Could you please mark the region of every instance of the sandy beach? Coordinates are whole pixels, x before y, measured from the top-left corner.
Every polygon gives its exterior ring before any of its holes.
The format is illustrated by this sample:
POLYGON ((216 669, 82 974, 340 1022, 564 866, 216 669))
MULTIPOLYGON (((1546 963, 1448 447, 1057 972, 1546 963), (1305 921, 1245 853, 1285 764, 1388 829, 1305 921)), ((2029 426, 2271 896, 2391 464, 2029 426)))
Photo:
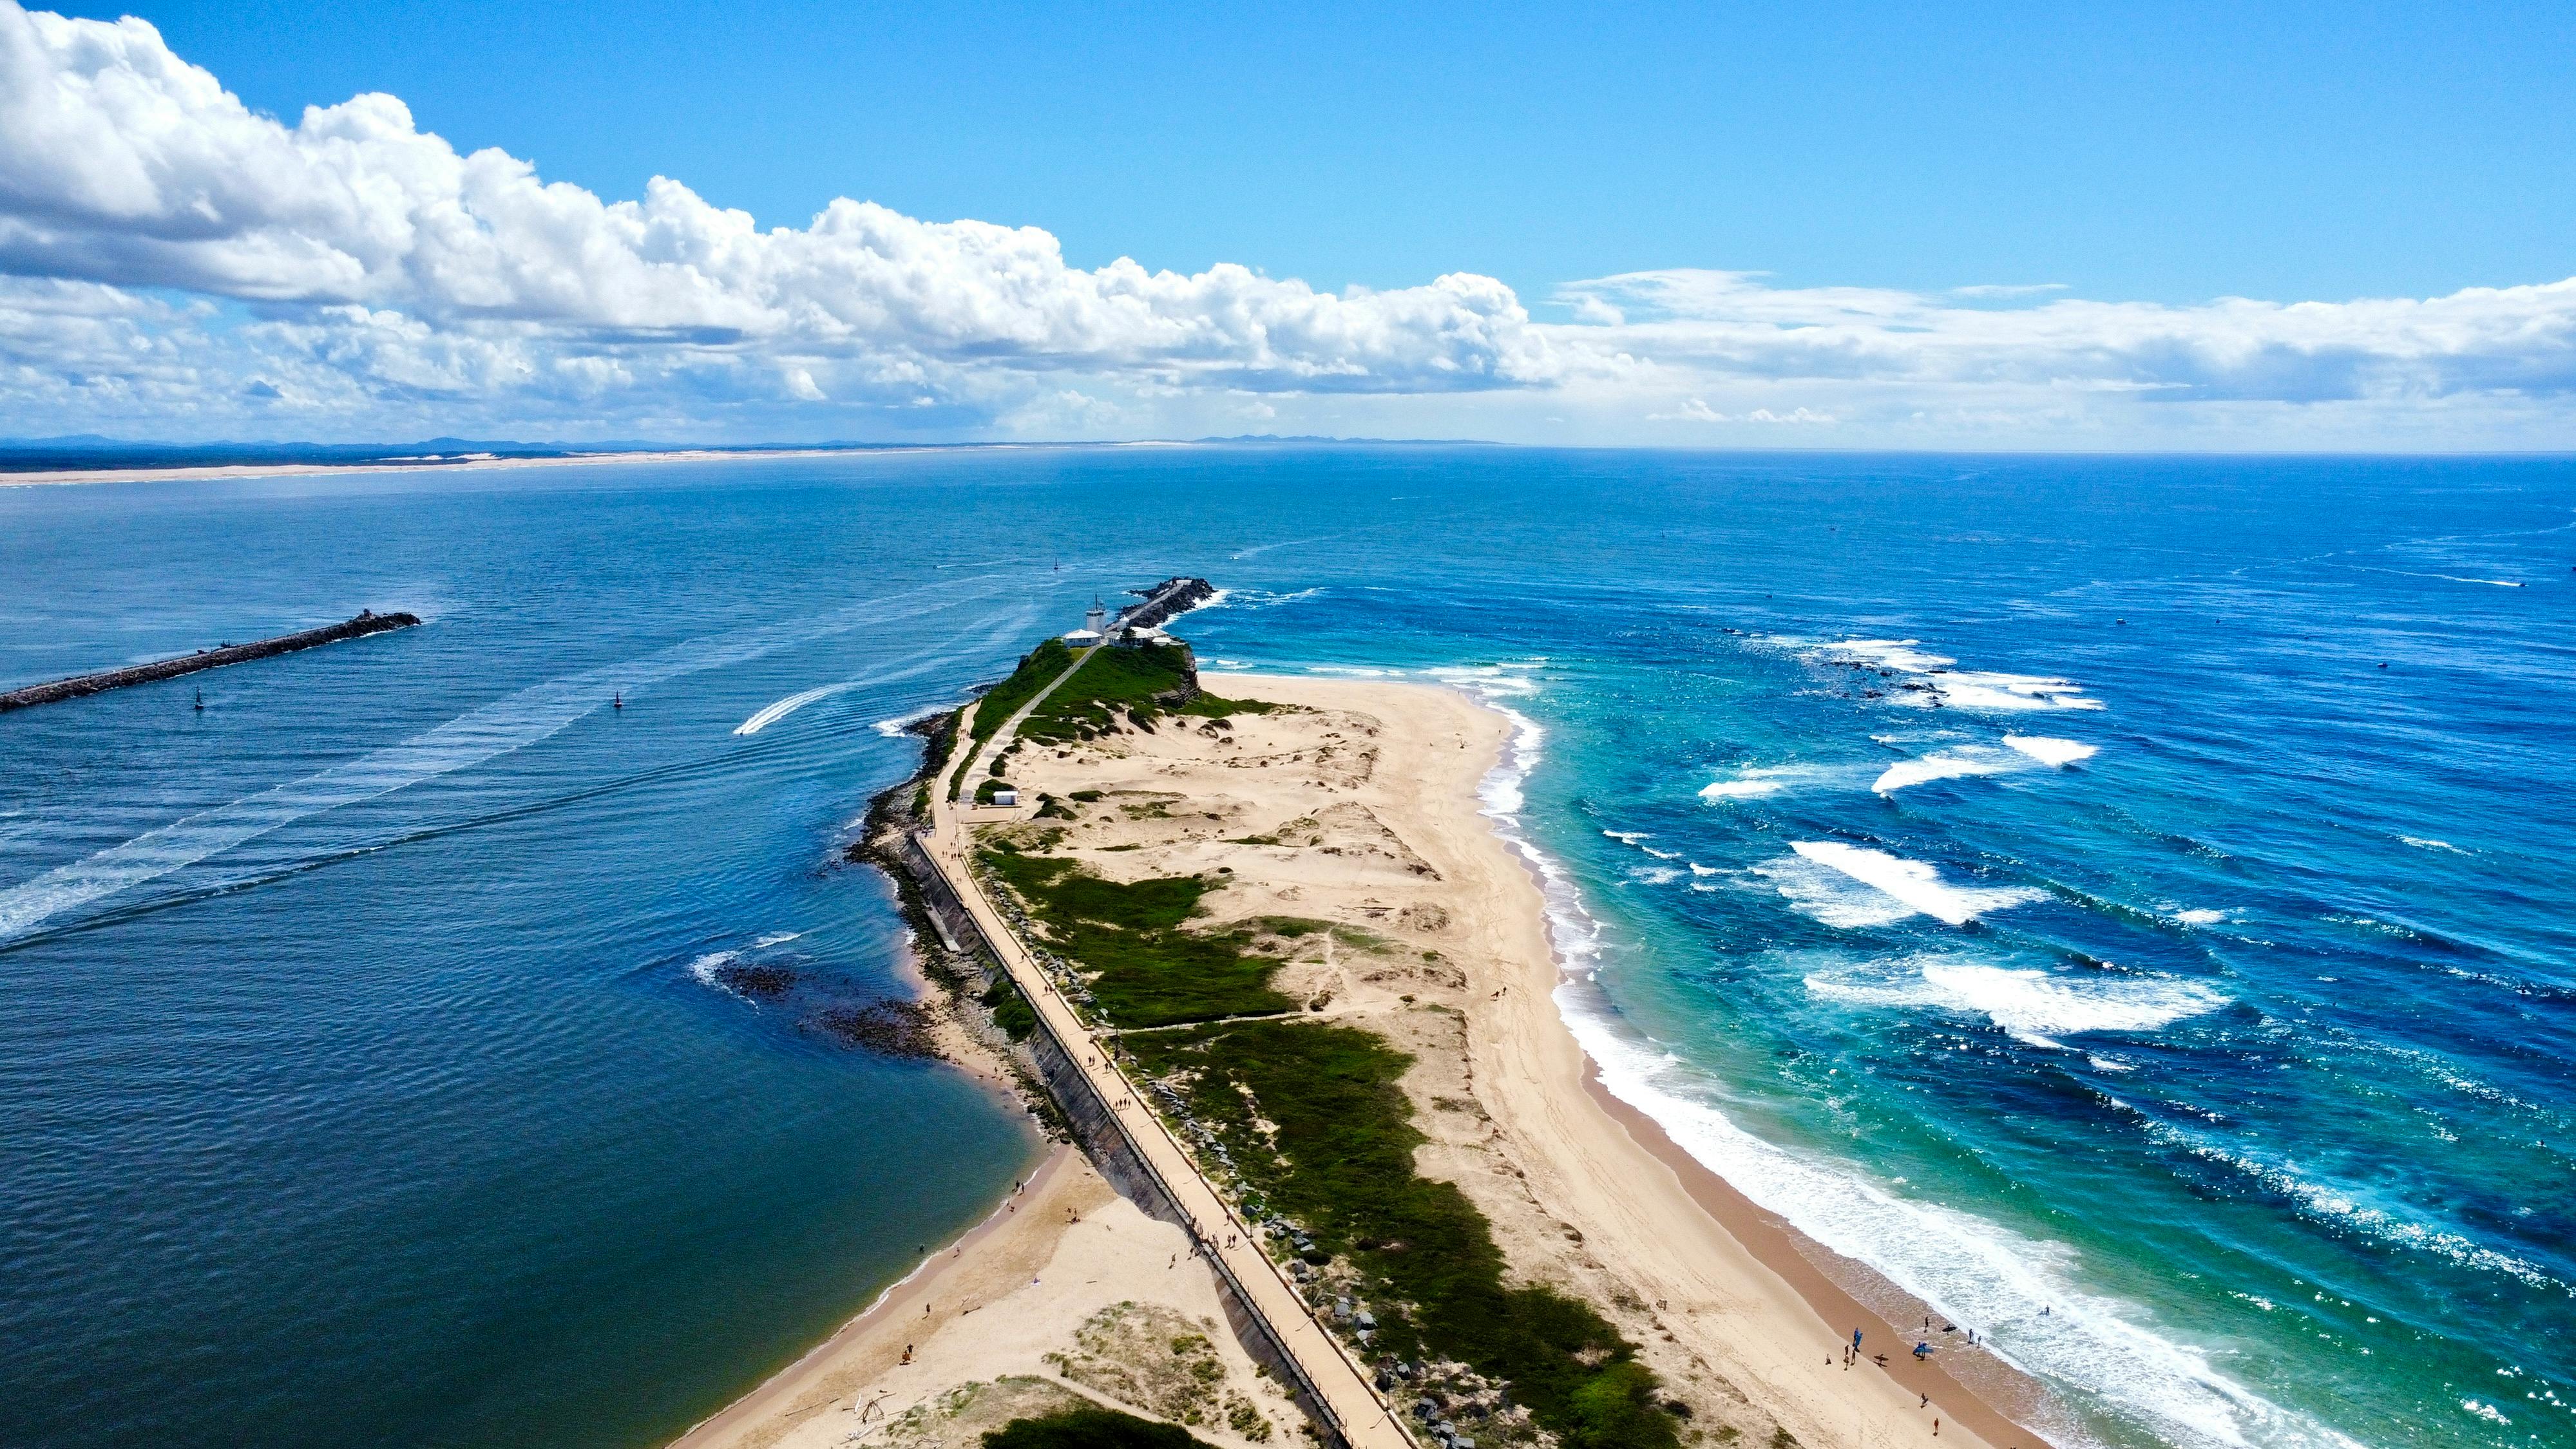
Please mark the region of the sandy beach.
MULTIPOLYGON (((1917 1364, 1903 1350, 1915 1342, 1839 1287, 1858 1265, 1819 1269, 1820 1251, 1687 1157, 1649 1120, 1599 1090, 1552 997, 1560 982, 1536 881, 1480 813, 1476 787, 1500 760, 1511 722, 1452 689, 1401 683, 1223 675, 1205 681, 1214 693, 1295 707, 1194 729, 1185 720, 1022 753, 1010 770, 1030 801, 1002 831, 1061 831, 1050 849, 1116 881, 1194 873, 1230 881, 1206 898, 1210 928, 1286 915, 1344 924, 1287 960, 1273 985, 1321 1017, 1377 1032, 1415 1057, 1401 1084, 1430 1143, 1417 1152, 1418 1171, 1456 1183, 1486 1216, 1515 1276, 1560 1287, 1593 1303, 1632 1341, 1708 1442, 1773 1443, 1781 1431, 1808 1445, 1936 1443, 2034 1449, 2046 1442, 1990 1403, 2030 1403, 1999 1363, 1955 1376, 1945 1360, 1971 1357, 1949 1337, 1938 1360, 1917 1364), (1069 827, 1028 819, 1040 794, 1068 799, 1092 800, 1069 827), (1841 1353, 1855 1327, 1887 1366, 1841 1353)), ((1090 1320, 1123 1302, 1220 1323, 1213 1279, 1187 1257, 1183 1235, 1118 1199, 1078 1156, 1060 1150, 1026 1194, 813 1354, 683 1441, 691 1449, 793 1443, 974 1443, 968 1428, 1086 1386, 1050 1367, 1090 1320)), ((1294 1414, 1227 1339, 1227 1386, 1284 1429, 1294 1414)), ((1112 1390, 1091 1396, 1165 1418, 1187 1416, 1112 1390)), ((1216 1442, 1237 1442, 1204 1406, 1192 1430, 1216 1442)))
MULTIPOLYGON (((246 478, 503 470, 509 469, 845 456, 860 449, 773 449, 751 450, 679 449, 675 450, 586 453, 530 457, 463 456, 380 462, 240 464, 0 472, 0 487, 119 482, 205 481, 246 478)), ((867 449, 868 454, 915 451, 911 449, 867 449)))

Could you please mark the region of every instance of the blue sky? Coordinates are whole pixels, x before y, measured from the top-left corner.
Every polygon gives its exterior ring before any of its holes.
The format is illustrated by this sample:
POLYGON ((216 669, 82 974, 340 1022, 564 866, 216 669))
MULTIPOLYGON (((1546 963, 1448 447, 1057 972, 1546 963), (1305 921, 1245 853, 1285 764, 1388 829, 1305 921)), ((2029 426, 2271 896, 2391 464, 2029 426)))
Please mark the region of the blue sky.
MULTIPOLYGON (((318 5, 236 1, 64 7, 65 15, 148 19, 173 55, 283 125, 367 91, 399 97, 417 130, 467 154, 490 146, 609 204, 639 200, 657 175, 768 227, 802 228, 837 197, 875 203, 905 219, 1041 228, 1084 275, 1122 258, 1191 278, 1227 262, 1328 295, 1417 290, 1450 273, 1492 278, 1537 327, 1619 319, 1626 331, 1536 334, 1552 357, 1450 356, 1441 387, 1331 349, 1282 369, 1272 355, 1187 385, 1256 404, 1175 405, 1149 348, 1040 345, 1018 391, 939 380, 904 400, 886 349, 844 336, 767 349, 735 371, 789 379, 776 399, 720 383, 702 355, 643 394, 510 404, 485 383, 348 373, 350 394, 326 405, 315 377, 271 376, 334 345, 244 334, 248 322, 339 327, 326 308, 358 302, 481 346, 533 304, 468 305, 418 279, 288 291, 214 267, 95 261, 114 238, 63 242, 62 177, 21 182, 45 238, 0 248, 9 272, 120 288, 178 312, 133 325, 228 351, 246 395, 308 397, 310 421, 542 423, 628 435, 645 423, 704 434, 865 435, 912 418, 952 433, 1421 430, 1593 441, 1762 440, 1804 407, 1800 441, 1830 445, 2231 446, 2571 446, 2565 297, 2527 299, 2545 346, 2482 303, 2470 356, 2337 316, 2321 331, 2209 316, 2213 298, 2290 306, 2546 286, 2576 271, 2576 11, 2537 6, 1927 7, 1451 7, 451 3, 318 5), (2010 353, 1871 371, 1857 394, 1848 358, 1926 328, 2010 353), (2131 306, 2091 348, 2071 312, 1997 340, 1964 313, 2077 301, 2131 306), (1831 325, 1874 327, 1824 364, 1742 347, 1744 328, 1831 325), (1960 381, 2006 373, 2023 392, 1966 396, 1960 381)), ((141 393, 91 410, 125 433, 152 421, 141 393)), ((159 235, 147 207, 78 223, 159 235)), ((989 337, 930 349, 950 369, 999 345, 989 337)), ((186 182, 162 178, 161 215, 183 212, 186 182)), ((645 312, 612 308, 627 349, 645 312)), ((179 424, 234 430, 212 405, 179 424)))
POLYGON ((913 216, 1045 226, 1080 266, 1122 256, 1187 272, 1232 259, 1329 287, 1407 285, 1460 268, 1495 275, 1527 295, 1563 281, 1670 266, 1769 272, 1781 282, 1937 289, 1976 283, 2064 283, 2086 296, 2188 303, 2223 295, 2332 298, 2433 294, 2576 273, 2576 10, 2566 5, 1531 6, 536 3, 225 3, 69 7, 69 14, 141 14, 255 107, 286 116, 366 90, 390 90, 462 150, 496 145, 608 197, 634 196, 658 173, 769 223, 801 223, 836 195, 874 200, 913 216))

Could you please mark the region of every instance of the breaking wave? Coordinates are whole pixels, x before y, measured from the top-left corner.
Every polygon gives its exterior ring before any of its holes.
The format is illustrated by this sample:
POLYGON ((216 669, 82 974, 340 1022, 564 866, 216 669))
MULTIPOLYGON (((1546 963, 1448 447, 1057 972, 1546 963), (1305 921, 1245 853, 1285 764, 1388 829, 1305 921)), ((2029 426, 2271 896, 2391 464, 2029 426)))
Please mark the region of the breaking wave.
POLYGON ((1978 963, 1920 958, 1901 963, 1897 970, 1870 977, 1811 975, 1805 978, 1806 989, 1819 998, 1860 1006, 1926 1009, 1983 1018, 2019 1041, 2062 1049, 2064 1037, 2093 1032, 2146 1032, 2229 1005, 2231 999, 2203 983, 2165 976, 2110 977, 2072 975, 1978 963))
MULTIPOLYGON (((1830 841, 1799 841, 1791 846, 1799 857, 1855 880, 1901 906, 1889 920, 1917 913, 1930 915, 1954 926, 1964 925, 1981 914, 2043 899, 2046 892, 2026 887, 1980 887, 1956 885, 1943 881, 1935 867, 1877 851, 1830 841)), ((1828 918, 1827 924, 1843 924, 1828 918)))

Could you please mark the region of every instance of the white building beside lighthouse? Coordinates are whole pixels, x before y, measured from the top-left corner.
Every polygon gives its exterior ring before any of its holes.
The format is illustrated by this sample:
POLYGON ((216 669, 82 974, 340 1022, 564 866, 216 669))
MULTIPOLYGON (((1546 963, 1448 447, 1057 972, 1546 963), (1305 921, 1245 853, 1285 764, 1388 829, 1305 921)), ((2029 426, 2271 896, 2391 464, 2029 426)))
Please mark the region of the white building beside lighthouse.
POLYGON ((1096 595, 1093 603, 1085 615, 1085 627, 1068 632, 1061 636, 1062 642, 1071 649, 1086 649, 1102 643, 1106 637, 1108 615, 1103 601, 1096 595))

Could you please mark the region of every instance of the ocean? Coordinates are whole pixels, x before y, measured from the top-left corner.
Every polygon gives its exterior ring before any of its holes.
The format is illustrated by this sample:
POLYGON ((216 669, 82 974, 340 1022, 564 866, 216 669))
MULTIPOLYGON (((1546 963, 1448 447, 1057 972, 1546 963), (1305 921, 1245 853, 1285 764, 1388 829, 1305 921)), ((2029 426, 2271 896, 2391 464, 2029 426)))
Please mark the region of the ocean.
POLYGON ((990 1205, 1040 1150, 1024 1114, 952 1070, 844 1043, 832 1012, 911 990, 886 886, 838 857, 869 797, 912 768, 904 719, 958 700, 1100 595, 1191 572, 1227 592, 1178 624, 1209 670, 1359 671, 1450 682, 1514 712, 1519 734, 1485 807, 1541 874, 1571 978, 1559 1001, 1616 1091, 1763 1206, 1927 1302, 2053 1390, 2051 1431, 2071 1445, 2576 1445, 2576 758, 2576 463, 2558 459, 1962 458, 1249 445, 932 452, 825 458, 0 490, 0 687, 395 608, 422 628, 0 718, 0 1396, 11 1444, 650 1444, 688 1425, 812 1343, 990 1205), (745 990, 741 966, 779 966, 793 992, 745 990))

